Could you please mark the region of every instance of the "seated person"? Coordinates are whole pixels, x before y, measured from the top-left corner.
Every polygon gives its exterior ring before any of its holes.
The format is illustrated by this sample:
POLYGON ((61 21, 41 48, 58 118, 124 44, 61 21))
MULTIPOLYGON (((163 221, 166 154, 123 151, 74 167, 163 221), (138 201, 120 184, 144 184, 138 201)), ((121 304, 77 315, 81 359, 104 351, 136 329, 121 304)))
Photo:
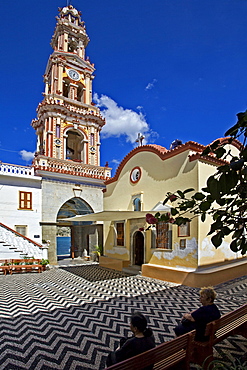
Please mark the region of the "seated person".
POLYGON ((214 303, 214 299, 216 298, 216 293, 212 287, 205 287, 200 290, 200 301, 202 305, 200 308, 189 313, 184 314, 180 324, 176 327, 174 329, 176 336, 182 335, 196 328, 195 340, 201 341, 205 341, 208 339, 205 335, 206 324, 210 322, 220 318, 220 313, 217 307, 214 303))
MULTIPOLYGON (((107 358, 106 365, 110 366, 114 364, 125 360, 155 347, 155 343, 153 333, 151 329, 147 327, 147 320, 144 315, 138 312, 134 312, 130 319, 130 329, 134 335, 129 338, 122 338, 120 341, 120 346, 114 352, 110 352, 107 358)), ((153 366, 148 366, 150 367, 144 368, 148 370, 153 368, 153 366)))

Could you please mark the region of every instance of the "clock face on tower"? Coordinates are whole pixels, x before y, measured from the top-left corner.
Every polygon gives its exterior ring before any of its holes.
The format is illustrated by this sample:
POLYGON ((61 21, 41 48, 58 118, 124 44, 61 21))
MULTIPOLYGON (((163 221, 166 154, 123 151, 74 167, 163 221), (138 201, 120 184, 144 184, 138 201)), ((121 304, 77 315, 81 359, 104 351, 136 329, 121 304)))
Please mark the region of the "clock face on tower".
POLYGON ((80 80, 80 76, 78 72, 77 71, 73 69, 69 69, 68 71, 67 69, 67 73, 69 77, 73 80, 78 81, 80 80))

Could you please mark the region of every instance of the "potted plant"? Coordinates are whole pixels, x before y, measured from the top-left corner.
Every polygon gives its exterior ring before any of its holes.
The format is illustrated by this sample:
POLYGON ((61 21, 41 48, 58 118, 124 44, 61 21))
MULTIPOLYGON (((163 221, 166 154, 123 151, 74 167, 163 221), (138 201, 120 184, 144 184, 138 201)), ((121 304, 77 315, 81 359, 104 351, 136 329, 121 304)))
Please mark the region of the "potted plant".
POLYGON ((42 267, 42 271, 45 271, 46 269, 46 265, 50 264, 49 263, 49 260, 47 259, 42 259, 40 263, 41 263, 42 267))
POLYGON ((99 255, 100 257, 103 253, 103 247, 100 245, 101 246, 95 245, 94 248, 96 250, 92 251, 94 253, 94 257, 93 259, 95 262, 99 262, 99 255))

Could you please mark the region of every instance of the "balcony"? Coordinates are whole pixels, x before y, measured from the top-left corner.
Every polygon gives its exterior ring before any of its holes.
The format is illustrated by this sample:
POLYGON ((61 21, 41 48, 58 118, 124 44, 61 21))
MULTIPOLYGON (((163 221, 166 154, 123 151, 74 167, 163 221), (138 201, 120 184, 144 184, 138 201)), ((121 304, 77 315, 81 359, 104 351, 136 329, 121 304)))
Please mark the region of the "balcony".
POLYGON ((34 165, 35 171, 45 171, 50 172, 70 175, 83 177, 100 180, 108 180, 111 176, 111 169, 108 167, 104 167, 89 165, 84 164, 80 162, 76 162, 68 160, 63 160, 51 158, 44 156, 38 155, 34 161, 34 165))

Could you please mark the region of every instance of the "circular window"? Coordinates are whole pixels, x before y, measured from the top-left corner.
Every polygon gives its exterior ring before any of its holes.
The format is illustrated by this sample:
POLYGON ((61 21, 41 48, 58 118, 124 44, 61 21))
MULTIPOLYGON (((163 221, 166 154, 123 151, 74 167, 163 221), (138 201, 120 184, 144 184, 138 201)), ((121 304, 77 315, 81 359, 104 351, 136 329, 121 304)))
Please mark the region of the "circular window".
POLYGON ((137 167, 133 168, 130 174, 130 179, 132 183, 135 183, 139 181, 141 177, 141 171, 140 167, 137 167))

